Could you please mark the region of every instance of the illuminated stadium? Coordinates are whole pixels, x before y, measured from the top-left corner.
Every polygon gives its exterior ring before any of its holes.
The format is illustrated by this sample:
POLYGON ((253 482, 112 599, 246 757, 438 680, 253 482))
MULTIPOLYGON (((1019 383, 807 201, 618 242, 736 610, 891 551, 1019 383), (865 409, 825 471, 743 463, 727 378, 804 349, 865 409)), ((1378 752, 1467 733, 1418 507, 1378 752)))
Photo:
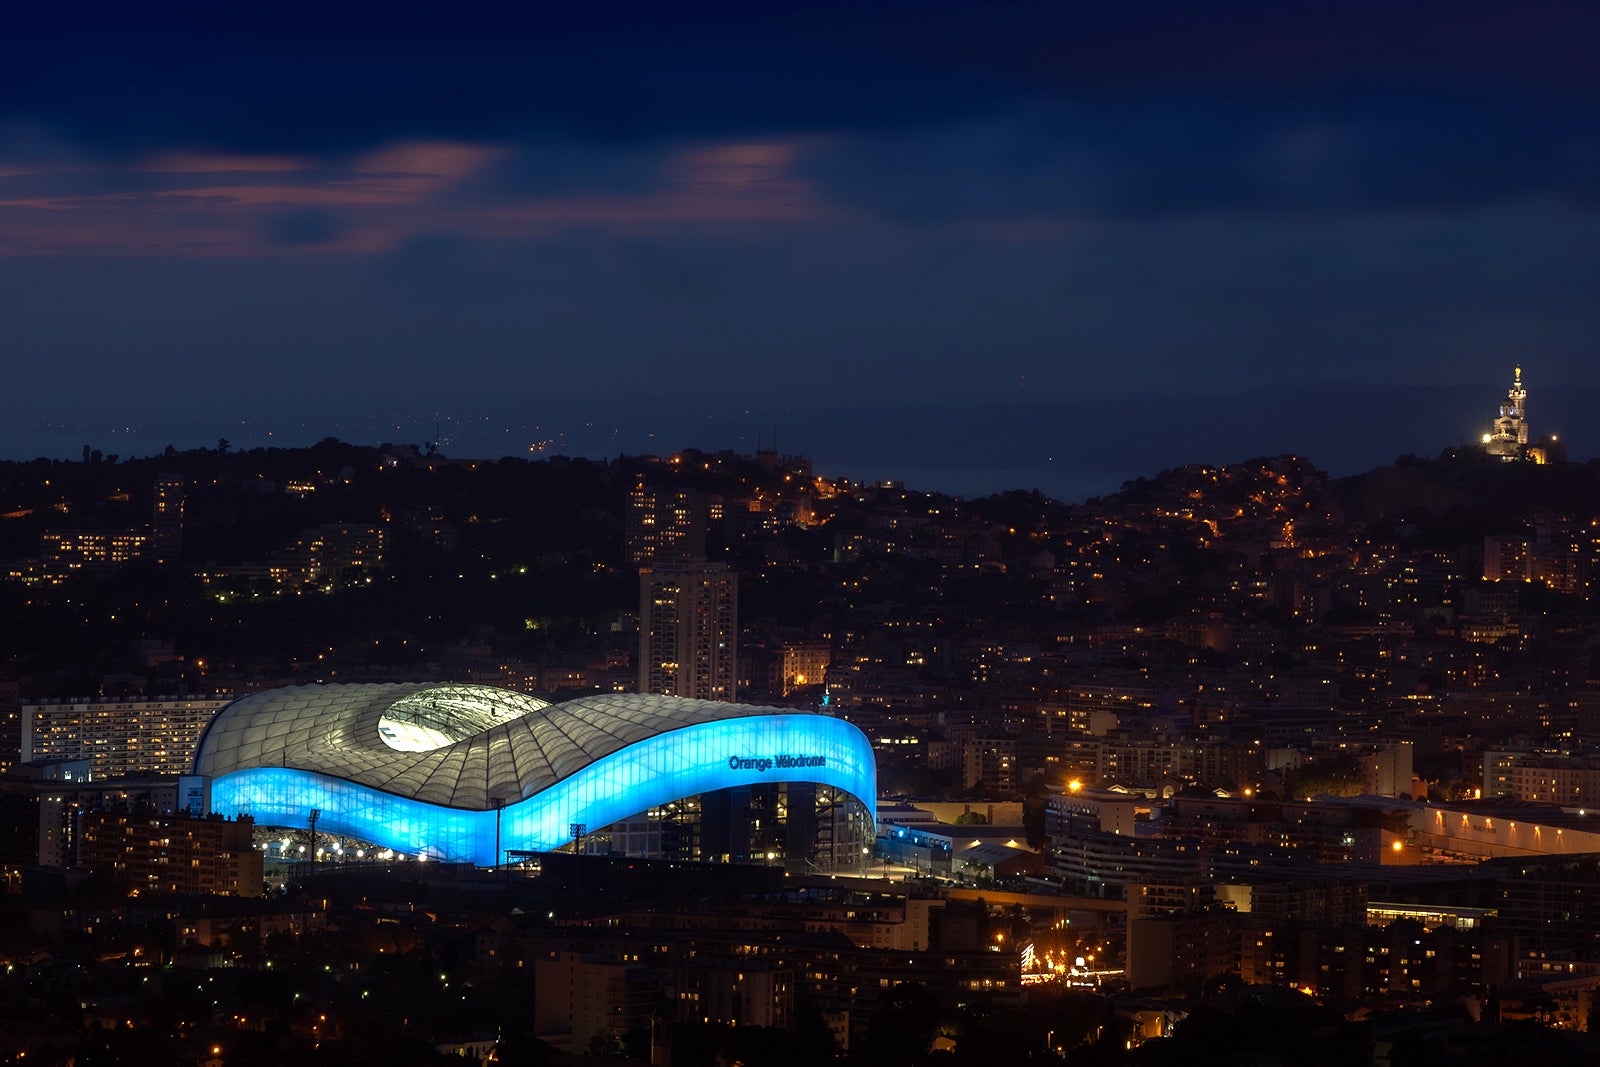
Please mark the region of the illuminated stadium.
POLYGON ((868 740, 852 724, 826 716, 783 709, 635 694, 600 695, 554 704, 523 693, 470 684, 351 684, 291 687, 245 696, 220 710, 201 736, 193 771, 211 778, 211 810, 225 815, 248 814, 261 826, 317 830, 419 858, 492 866, 514 853, 556 850, 583 836, 586 850, 669 858, 783 862, 827 868, 845 866, 870 839, 876 767, 868 740))

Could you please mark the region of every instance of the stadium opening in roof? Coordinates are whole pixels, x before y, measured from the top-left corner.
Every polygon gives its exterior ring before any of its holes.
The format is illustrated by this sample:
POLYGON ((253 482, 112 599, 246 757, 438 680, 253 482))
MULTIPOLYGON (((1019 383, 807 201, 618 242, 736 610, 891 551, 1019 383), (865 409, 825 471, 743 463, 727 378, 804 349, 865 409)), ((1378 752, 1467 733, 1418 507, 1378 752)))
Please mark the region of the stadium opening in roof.
POLYGON ((582 837, 585 850, 649 857, 732 861, 777 861, 834 870, 859 862, 861 847, 871 841, 876 768, 868 739, 847 721, 786 709, 638 694, 607 694, 558 703, 488 686, 448 684, 351 684, 290 687, 246 696, 221 709, 200 738, 194 772, 211 778, 211 810, 253 816, 258 826, 314 829, 420 858, 492 866, 517 853, 557 850, 582 837))

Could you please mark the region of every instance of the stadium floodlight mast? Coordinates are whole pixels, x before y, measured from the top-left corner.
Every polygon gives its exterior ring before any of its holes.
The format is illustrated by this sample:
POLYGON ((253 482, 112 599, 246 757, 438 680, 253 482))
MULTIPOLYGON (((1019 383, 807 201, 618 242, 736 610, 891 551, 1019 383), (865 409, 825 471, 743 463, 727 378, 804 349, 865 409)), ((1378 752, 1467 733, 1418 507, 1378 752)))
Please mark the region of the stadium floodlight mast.
POLYGON ((316 825, 322 813, 319 808, 314 807, 309 810, 308 821, 310 837, 311 858, 311 871, 313 878, 316 873, 316 858, 319 851, 317 847, 316 825))
POLYGON ((581 867, 579 858, 582 848, 582 839, 587 830, 586 822, 571 822, 569 826, 569 833, 574 842, 573 852, 574 858, 574 889, 575 895, 581 896, 581 867))
POLYGON ((493 868, 498 868, 502 865, 501 834, 503 811, 505 804, 504 798, 500 796, 491 796, 489 799, 496 813, 495 830, 495 850, 493 868))

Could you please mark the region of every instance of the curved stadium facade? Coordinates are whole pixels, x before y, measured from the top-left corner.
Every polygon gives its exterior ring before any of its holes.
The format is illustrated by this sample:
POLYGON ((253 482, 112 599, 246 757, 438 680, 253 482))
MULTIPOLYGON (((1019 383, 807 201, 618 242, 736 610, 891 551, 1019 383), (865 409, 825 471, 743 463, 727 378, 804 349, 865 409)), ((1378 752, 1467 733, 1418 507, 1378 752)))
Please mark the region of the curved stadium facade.
POLYGON ((783 797, 766 810, 796 812, 817 796, 853 798, 856 818, 869 820, 876 789, 874 758, 867 737, 844 720, 793 710, 636 694, 608 694, 553 704, 523 693, 484 686, 447 684, 349 684, 300 686, 245 696, 220 710, 200 739, 193 770, 212 779, 211 810, 251 815, 260 826, 307 828, 316 810, 316 829, 430 859, 493 866, 511 852, 554 850, 571 841, 575 823, 596 831, 642 819, 688 797, 721 797, 712 807, 737 821, 750 794, 783 797))

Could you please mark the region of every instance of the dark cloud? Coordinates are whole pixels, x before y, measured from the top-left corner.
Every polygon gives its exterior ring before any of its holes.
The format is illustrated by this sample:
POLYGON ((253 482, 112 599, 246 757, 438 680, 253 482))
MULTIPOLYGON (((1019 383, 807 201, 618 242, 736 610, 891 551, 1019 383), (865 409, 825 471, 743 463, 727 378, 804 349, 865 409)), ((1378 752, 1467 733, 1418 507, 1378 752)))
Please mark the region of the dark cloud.
MULTIPOLYGON (((827 145, 807 165, 837 201, 905 221, 1041 215, 1136 217, 1202 213, 1458 209, 1544 196, 1590 206, 1600 192, 1600 140, 1590 119, 1600 98, 1600 72, 1584 44, 1600 38, 1600 8, 1580 4, 1354 0, 1338 4, 1152 2, 1120 5, 1013 0, 991 4, 855 2, 696 5, 692 13, 657 4, 551 5, 519 3, 316 5, 296 1, 268 6, 29 4, 0 50, 0 157, 66 141, 103 157, 136 161, 172 149, 313 155, 312 184, 368 148, 404 138, 495 143, 510 150, 464 190, 481 197, 649 192, 660 180, 661 160, 687 143, 755 137, 809 137, 827 145)), ((117 180, 134 191, 222 185, 249 177, 99 173, 5 179, 56 196, 117 180)))
POLYGON ((979 115, 1029 97, 1082 101, 1125 94, 1401 94, 1452 87, 1523 99, 1527 108, 1563 100, 1594 103, 1600 84, 1590 47, 1600 27, 1600 11, 1585 3, 1349 0, 1344 3, 1072 3, 1055 0, 986 3, 814 1, 760 4, 420 4, 126 5, 62 2, 36 5, 8 26, 0 70, 0 94, 11 117, 35 120, 107 149, 138 152, 155 144, 252 150, 330 151, 407 136, 507 139, 532 131, 560 130, 594 141, 891 128, 979 115))
POLYGON ((519 141, 506 156, 488 167, 464 187, 463 194, 496 197, 550 196, 578 193, 637 194, 650 192, 660 186, 662 165, 673 146, 661 144, 616 145, 577 142, 567 139, 529 137, 519 141))
POLYGON ((908 221, 1065 216, 1128 218, 1231 214, 1347 214, 1403 210, 1468 210, 1531 199, 1546 199, 1591 208, 1600 203, 1600 136, 1582 111, 1555 108, 1533 115, 1514 113, 1490 102, 1359 100, 1290 108, 1279 102, 1212 99, 1124 101, 1088 107, 1041 104, 965 125, 924 127, 869 139, 837 138, 810 155, 804 171, 842 202, 908 221))
MULTIPOLYGON (((1376 198, 1414 182, 1428 192, 1529 183, 1501 172, 1570 162, 1561 139, 1585 132, 1600 88, 1600 67, 1590 61, 1600 10, 1582 3, 1418 0, 1414 3, 1148 2, 852 2, 562 5, 497 2, 422 4, 133 5, 60 1, 17 5, 0 51, 0 119, 57 132, 106 153, 134 156, 171 148, 311 152, 326 158, 400 138, 441 137, 523 145, 495 176, 513 191, 640 188, 650 177, 627 146, 752 135, 833 134, 867 158, 836 166, 894 174, 923 131, 960 131, 999 121, 967 168, 1020 205, 1076 203, 1072 190, 1116 211, 1161 211, 1187 197, 1199 204, 1376 198), (1371 158, 1349 182, 1287 190, 1260 176, 1250 152, 1271 149, 1274 138, 1329 126, 1352 130, 1371 158), (1030 130, 1004 124, 1027 102, 1051 119, 1030 130), (1447 152, 1452 181, 1442 183, 1421 158, 1437 147, 1447 152)), ((916 163, 929 178, 927 213, 936 213, 942 167, 916 163)), ((940 161, 963 181, 962 160, 940 161)))
POLYGON ((307 246, 321 244, 331 241, 343 234, 347 228, 347 222, 339 214, 323 209, 306 207, 274 213, 264 221, 263 234, 270 242, 285 246, 307 246))
POLYGON ((1151 389, 1194 396, 1233 395, 1258 383, 1342 380, 1427 386, 1447 374, 1497 383, 1519 358, 1547 382, 1596 383, 1587 342, 1600 327, 1588 281, 1600 271, 1599 66, 1591 61, 1600 8, 1542 0, 1301 3, 833 0, 729 4, 134 4, 15 0, 0 46, 0 330, 12 394, 193 411, 234 410, 241 395, 269 410, 497 403, 518 407, 627 392, 653 398, 784 391, 801 410, 915 398, 1002 404, 1015 395, 1084 398, 1151 389))
POLYGON ((896 73, 893 57, 856 53, 827 31, 839 7, 762 10, 761 5, 697 5, 692 15, 670 5, 415 4, 357 5, 359 15, 338 5, 222 6, 179 13, 66 3, 36 11, 8 37, 0 85, 10 115, 60 130, 109 151, 139 152, 155 144, 219 149, 332 152, 401 137, 506 138, 558 129, 598 142, 829 126, 848 113, 864 118, 909 109, 938 108, 957 94, 958 86, 896 73))
MULTIPOLYGON (((143 170, 120 167, 96 167, 73 170, 46 170, 8 175, 0 173, 0 200, 12 201, 41 198, 66 200, 113 195, 181 194, 193 190, 209 190, 260 185, 264 177, 260 171, 218 171, 186 172, 143 170)), ((323 168, 307 168, 302 170, 271 172, 272 184, 281 187, 315 188, 338 176, 323 168)))

